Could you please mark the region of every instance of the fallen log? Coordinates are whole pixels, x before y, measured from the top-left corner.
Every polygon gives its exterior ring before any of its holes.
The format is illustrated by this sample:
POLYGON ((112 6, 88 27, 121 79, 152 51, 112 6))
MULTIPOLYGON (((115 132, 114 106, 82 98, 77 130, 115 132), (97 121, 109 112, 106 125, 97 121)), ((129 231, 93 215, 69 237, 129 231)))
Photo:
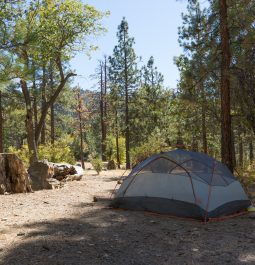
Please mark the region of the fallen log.
POLYGON ((77 174, 75 167, 69 164, 57 163, 53 163, 54 171, 54 178, 60 181, 66 178, 66 176, 70 175, 74 175, 77 174))

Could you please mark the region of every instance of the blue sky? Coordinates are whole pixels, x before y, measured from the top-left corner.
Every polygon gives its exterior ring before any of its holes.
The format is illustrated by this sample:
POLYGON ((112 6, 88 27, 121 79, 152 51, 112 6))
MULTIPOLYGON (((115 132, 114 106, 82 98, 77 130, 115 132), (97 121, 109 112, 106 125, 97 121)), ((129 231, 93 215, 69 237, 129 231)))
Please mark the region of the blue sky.
POLYGON ((83 0, 101 11, 110 11, 111 15, 103 20, 103 25, 109 30, 106 34, 98 38, 93 44, 97 45, 99 49, 95 52, 93 52, 90 59, 84 54, 80 53, 72 60, 71 65, 78 75, 74 80, 75 85, 79 83, 82 89, 91 89, 96 80, 91 80, 90 76, 94 73, 98 62, 105 55, 111 55, 114 47, 117 43, 117 38, 116 36, 117 28, 124 16, 129 24, 129 35, 135 38, 135 44, 134 48, 137 56, 142 56, 142 64, 146 64, 150 56, 154 56, 155 64, 164 76, 165 82, 165 86, 175 88, 179 77, 178 71, 173 62, 173 57, 179 55, 182 51, 178 44, 178 28, 181 24, 181 13, 186 11, 187 1, 183 0, 130 0, 83 0))

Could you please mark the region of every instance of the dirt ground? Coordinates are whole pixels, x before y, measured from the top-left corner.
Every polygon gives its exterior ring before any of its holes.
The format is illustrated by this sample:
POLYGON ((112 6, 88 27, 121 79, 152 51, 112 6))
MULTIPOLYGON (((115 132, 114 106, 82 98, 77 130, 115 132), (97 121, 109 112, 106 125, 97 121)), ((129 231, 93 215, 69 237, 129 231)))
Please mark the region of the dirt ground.
POLYGON ((78 182, 69 182, 63 188, 56 190, 46 190, 28 194, 4 195, 0 197, 0 265, 49 265, 128 265, 134 264, 138 265, 196 264, 255 264, 255 220, 248 215, 219 222, 204 224, 198 221, 191 221, 143 212, 136 212, 108 209, 109 197, 116 184, 118 177, 122 175, 123 171, 102 171, 98 177, 93 170, 87 170, 82 180, 78 182), (98 197, 98 201, 94 202, 94 196, 98 197))

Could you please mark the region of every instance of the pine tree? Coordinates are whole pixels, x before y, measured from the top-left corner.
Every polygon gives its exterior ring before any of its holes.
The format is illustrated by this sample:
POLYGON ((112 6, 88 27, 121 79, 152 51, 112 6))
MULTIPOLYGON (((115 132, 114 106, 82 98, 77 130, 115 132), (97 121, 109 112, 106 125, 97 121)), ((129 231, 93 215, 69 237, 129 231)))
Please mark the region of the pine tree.
POLYGON ((130 160, 130 128, 129 105, 129 100, 131 91, 136 88, 138 80, 137 59, 133 46, 134 44, 134 38, 129 37, 128 26, 127 22, 124 17, 118 28, 117 36, 118 40, 118 45, 116 45, 114 49, 113 54, 109 59, 110 65, 110 75, 111 81, 118 89, 120 95, 124 97, 124 112, 125 126, 126 164, 126 168, 129 169, 131 165, 130 160))

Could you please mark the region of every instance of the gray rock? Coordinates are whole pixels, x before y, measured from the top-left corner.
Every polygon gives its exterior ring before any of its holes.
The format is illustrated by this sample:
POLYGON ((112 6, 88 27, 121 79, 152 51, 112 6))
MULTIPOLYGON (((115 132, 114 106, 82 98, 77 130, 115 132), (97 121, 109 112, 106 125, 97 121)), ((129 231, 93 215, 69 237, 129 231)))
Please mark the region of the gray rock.
POLYGON ((34 163, 29 167, 28 172, 30 176, 32 183, 32 187, 34 190, 51 189, 52 187, 53 186, 49 184, 48 180, 52 178, 54 174, 54 169, 53 165, 46 160, 42 160, 34 163))

